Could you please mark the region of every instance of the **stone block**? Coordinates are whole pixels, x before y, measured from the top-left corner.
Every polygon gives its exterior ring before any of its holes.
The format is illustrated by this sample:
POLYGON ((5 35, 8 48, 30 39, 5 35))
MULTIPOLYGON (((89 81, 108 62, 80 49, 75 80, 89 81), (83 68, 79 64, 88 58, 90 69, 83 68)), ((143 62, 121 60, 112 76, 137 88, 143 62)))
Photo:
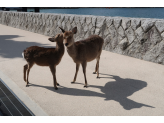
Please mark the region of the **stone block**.
POLYGON ((95 31, 95 35, 99 35, 100 33, 100 28, 96 28, 95 31))
POLYGON ((78 31, 81 30, 81 24, 79 23, 77 23, 77 29, 78 31))
POLYGON ((164 65, 164 55, 160 55, 161 56, 158 56, 157 60, 156 58, 156 63, 164 65))
POLYGON ((135 32, 137 38, 140 43, 142 44, 147 40, 145 36, 145 34, 142 28, 143 27, 139 27, 135 32))
POLYGON ((60 20, 62 24, 63 20, 64 22, 65 16, 65 15, 61 14, 60 20))
POLYGON ((113 51, 113 49, 110 42, 111 42, 111 36, 109 34, 104 40, 103 49, 109 51, 113 51))
POLYGON ((61 15, 56 15, 57 19, 55 20, 59 21, 61 17, 61 15))
POLYGON ((140 59, 142 59, 142 52, 139 51, 139 50, 142 46, 137 39, 135 39, 132 44, 127 47, 123 54, 129 56, 134 57, 140 59))
POLYGON ((107 27, 104 31, 104 36, 107 36, 109 33, 109 31, 107 27))
POLYGON ((84 28, 84 32, 86 32, 90 29, 88 29, 88 26, 85 22, 83 25, 84 28))
POLYGON ((101 16, 102 17, 97 17, 96 26, 96 27, 101 28, 104 23, 105 19, 105 17, 101 16))
POLYGON ((125 38, 125 32, 123 28, 122 27, 121 25, 117 30, 118 34, 123 38, 125 38))
POLYGON ((81 17, 80 15, 80 22, 82 26, 86 21, 86 17, 82 15, 81 17))
POLYGON ((91 37, 91 31, 87 31, 84 37, 85 39, 89 37, 90 35, 91 37))
POLYGON ((71 15, 69 19, 70 25, 74 20, 74 15, 71 15))
POLYGON ((162 40, 162 39, 159 33, 156 29, 155 27, 152 27, 145 35, 147 39, 142 45, 142 47, 140 47, 139 52, 141 52, 143 55, 150 50, 158 43, 162 40))
POLYGON ((161 35, 160 34, 157 30, 155 26, 151 28, 146 34, 148 38, 147 40, 150 42, 151 47, 155 45, 161 41, 162 39, 161 35))
POLYGON ((74 19, 74 22, 77 23, 75 24, 80 23, 80 17, 76 15, 74 19))
POLYGON ((164 20, 159 20, 155 22, 155 25, 159 32, 162 33, 164 30, 164 20))
POLYGON ((75 27, 77 27, 76 23, 73 21, 71 24, 72 29, 75 27))
POLYGON ((114 25, 116 29, 119 28, 120 24, 121 26, 122 20, 121 18, 120 18, 114 18, 114 25))
POLYGON ((107 27, 110 27, 113 23, 113 19, 110 17, 106 17, 106 18, 105 22, 107 27))
POLYGON ((115 48, 118 43, 118 34, 116 30, 114 25, 112 25, 107 29, 109 30, 109 34, 111 39, 111 45, 113 49, 115 48))
POLYGON ((158 56, 162 56, 164 53, 164 41, 161 41, 161 42, 154 46, 151 50, 147 51, 143 57, 143 60, 154 62, 159 62, 160 64, 161 60, 161 59, 156 60, 158 59, 157 58, 158 56))
POLYGON ((66 26, 68 30, 68 31, 72 29, 72 27, 69 21, 66 23, 66 26))
POLYGON ((130 26, 125 32, 126 35, 128 39, 129 43, 132 43, 135 38, 135 34, 132 28, 130 26))
POLYGON ((96 26, 97 17, 96 16, 92 16, 92 25, 95 26, 96 26))
POLYGON ((92 22, 92 18, 90 17, 86 17, 86 22, 88 25, 92 22))
POLYGON ((162 39, 164 39, 164 32, 162 33, 161 34, 162 39))
POLYGON ((123 40, 119 42, 119 44, 115 47, 116 48, 112 51, 119 54, 123 54, 125 49, 127 48, 129 42, 128 42, 127 38, 124 38, 123 40))
POLYGON ((121 50, 125 50, 127 47, 129 43, 127 39, 128 38, 124 38, 123 40, 118 43, 120 44, 118 44, 121 50))
POLYGON ((69 17, 70 16, 66 15, 65 16, 64 22, 67 23, 69 19, 69 17))
POLYGON ((90 31, 91 31, 91 35, 95 34, 95 29, 97 28, 93 27, 92 27, 90 31))
POLYGON ((107 28, 106 23, 102 23, 104 24, 100 27, 100 33, 102 38, 105 38, 105 34, 104 36, 105 31, 107 28))
POLYGON ((65 31, 66 29, 65 30, 66 27, 66 23, 63 21, 61 25, 61 26, 65 31))
POLYGON ((80 38, 83 39, 84 39, 85 33, 83 29, 79 32, 81 32, 79 35, 80 38))
POLYGON ((54 20, 57 20, 57 15, 54 14, 52 15, 54 20))
MULTIPOLYGON (((49 22, 50 26, 51 28, 53 25, 54 24, 52 19, 51 18, 49 22)), ((38 24, 38 18, 37 20, 37 26, 38 24)))
POLYGON ((88 29, 91 30, 93 26, 91 22, 88 26, 88 29))
POLYGON ((57 27, 62 27, 62 23, 60 19, 57 24, 59 26, 57 27))
POLYGON ((144 31, 145 32, 146 32, 151 29, 154 25, 154 22, 156 21, 149 19, 143 19, 145 20, 141 20, 141 25, 144 31))
POLYGON ((125 30, 129 28, 131 24, 131 22, 130 18, 123 18, 122 21, 122 26, 124 29, 125 30))

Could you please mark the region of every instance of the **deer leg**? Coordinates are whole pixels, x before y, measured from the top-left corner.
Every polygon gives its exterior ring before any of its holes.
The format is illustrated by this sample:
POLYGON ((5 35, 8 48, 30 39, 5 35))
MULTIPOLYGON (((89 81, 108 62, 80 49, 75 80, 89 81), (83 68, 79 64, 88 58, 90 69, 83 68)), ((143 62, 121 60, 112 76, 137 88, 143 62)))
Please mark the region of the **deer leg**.
POLYGON ((75 83, 77 75, 79 68, 80 64, 76 63, 76 70, 73 82, 70 83, 75 83))
POLYGON ((24 72, 23 70, 24 74, 24 80, 26 83, 26 72, 28 68, 28 64, 24 65, 24 72))
POLYGON ((53 76, 54 87, 56 91, 58 89, 57 86, 58 82, 57 84, 56 77, 56 66, 50 66, 50 69, 53 76))
POLYGON ((97 74, 97 78, 99 78, 99 62, 100 58, 98 58, 97 61, 97 70, 96 68, 97 74))
MULTIPOLYGON (((96 59, 97 59, 96 70, 97 74, 97 78, 99 78, 99 64, 101 52, 100 53, 96 59)), ((101 51, 102 51, 102 50, 101 49, 101 51)))
POLYGON ((95 72, 92 73, 95 74, 96 74, 97 70, 97 68, 98 60, 96 63, 95 72))
POLYGON ((29 81, 28 81, 30 69, 32 68, 33 64, 34 63, 28 63, 27 75, 26 86, 27 87, 28 87, 29 81))
POLYGON ((84 87, 87 87, 87 83, 86 74, 86 70, 87 62, 83 62, 82 65, 84 76, 85 80, 85 84, 84 87))

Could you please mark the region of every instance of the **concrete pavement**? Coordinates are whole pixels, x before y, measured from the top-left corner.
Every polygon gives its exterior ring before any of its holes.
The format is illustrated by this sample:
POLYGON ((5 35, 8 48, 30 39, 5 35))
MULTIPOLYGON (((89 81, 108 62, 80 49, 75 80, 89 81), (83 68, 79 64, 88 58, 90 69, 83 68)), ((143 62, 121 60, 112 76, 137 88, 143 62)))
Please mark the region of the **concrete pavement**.
MULTIPOLYGON (((31 101, 38 106, 38 110, 42 110, 44 115, 63 116, 88 115, 92 115, 96 116, 98 115, 109 116, 113 115, 118 116, 130 115, 137 116, 135 115, 145 116, 164 115, 164 66, 162 65, 149 62, 125 56, 113 53, 107 51, 103 51, 101 56, 100 63, 100 79, 97 79, 95 74, 92 74, 95 68, 96 61, 89 62, 87 65, 87 78, 89 86, 88 88, 83 88, 84 82, 84 78, 81 66, 77 77, 77 81, 74 85, 70 83, 73 79, 75 71, 75 64, 66 51, 63 57, 61 63, 57 67, 57 82, 61 85, 57 91, 53 87, 53 82, 51 73, 48 67, 42 67, 35 65, 31 69, 29 77, 29 82, 31 83, 29 87, 25 87, 25 83, 23 80, 23 66, 27 63, 22 57, 22 51, 27 47, 35 45, 40 46, 48 47, 49 46, 55 46, 55 43, 50 42, 47 40, 49 37, 42 35, 18 29, 2 25, 0 25, 0 71, 22 90, 25 95, 28 96, 31 101)), ((30 109, 32 112, 34 106, 29 106, 28 101, 23 101, 30 109)), ((19 99, 23 98, 18 95, 19 99)), ((3 76, 0 77, 3 81, 3 76)))

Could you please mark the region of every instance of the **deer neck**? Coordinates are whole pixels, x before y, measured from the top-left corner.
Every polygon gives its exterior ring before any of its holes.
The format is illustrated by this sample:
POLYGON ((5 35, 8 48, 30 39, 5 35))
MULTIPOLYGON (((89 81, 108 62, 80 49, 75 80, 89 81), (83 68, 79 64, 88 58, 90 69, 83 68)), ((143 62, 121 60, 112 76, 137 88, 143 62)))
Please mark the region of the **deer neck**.
POLYGON ((64 53, 64 45, 62 41, 62 43, 58 43, 57 41, 56 46, 56 50, 59 52, 64 53))
POLYGON ((67 47, 67 51, 70 56, 74 59, 76 56, 77 52, 76 51, 76 46, 74 42, 70 47, 67 47))

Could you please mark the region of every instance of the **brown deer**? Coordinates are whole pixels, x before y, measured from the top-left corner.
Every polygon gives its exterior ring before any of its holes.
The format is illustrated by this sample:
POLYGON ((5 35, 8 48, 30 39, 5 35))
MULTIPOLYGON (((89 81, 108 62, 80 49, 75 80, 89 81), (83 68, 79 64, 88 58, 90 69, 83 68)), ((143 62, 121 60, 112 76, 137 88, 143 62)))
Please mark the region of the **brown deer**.
POLYGON ((25 64, 24 67, 24 81, 26 82, 26 86, 27 88, 29 83, 28 79, 30 70, 34 64, 36 64, 40 66, 49 66, 52 74, 53 76, 54 87, 57 91, 57 85, 60 85, 57 83, 56 76, 56 67, 60 62, 64 53, 63 35, 63 34, 61 33, 62 34, 57 34, 55 37, 47 39, 52 42, 56 42, 56 48, 47 48, 35 46, 28 47, 27 50, 26 48, 22 54, 24 58, 27 62, 26 66, 25 64), (26 77, 26 71, 27 73, 27 80, 26 77))
POLYGON ((87 87, 86 70, 87 62, 89 62, 95 59, 97 60, 97 61, 94 74, 97 72, 97 79, 99 76, 99 64, 100 56, 102 51, 102 47, 104 42, 103 38, 97 35, 93 35, 88 38, 84 40, 82 40, 75 42, 73 37, 77 32, 77 27, 75 27, 71 30, 73 31, 65 31, 64 29, 60 28, 62 30, 63 34, 64 44, 67 48, 67 51, 69 55, 73 60, 76 64, 76 70, 73 82, 70 83, 75 83, 76 79, 80 64, 82 65, 85 80, 85 84, 84 87, 87 87))

